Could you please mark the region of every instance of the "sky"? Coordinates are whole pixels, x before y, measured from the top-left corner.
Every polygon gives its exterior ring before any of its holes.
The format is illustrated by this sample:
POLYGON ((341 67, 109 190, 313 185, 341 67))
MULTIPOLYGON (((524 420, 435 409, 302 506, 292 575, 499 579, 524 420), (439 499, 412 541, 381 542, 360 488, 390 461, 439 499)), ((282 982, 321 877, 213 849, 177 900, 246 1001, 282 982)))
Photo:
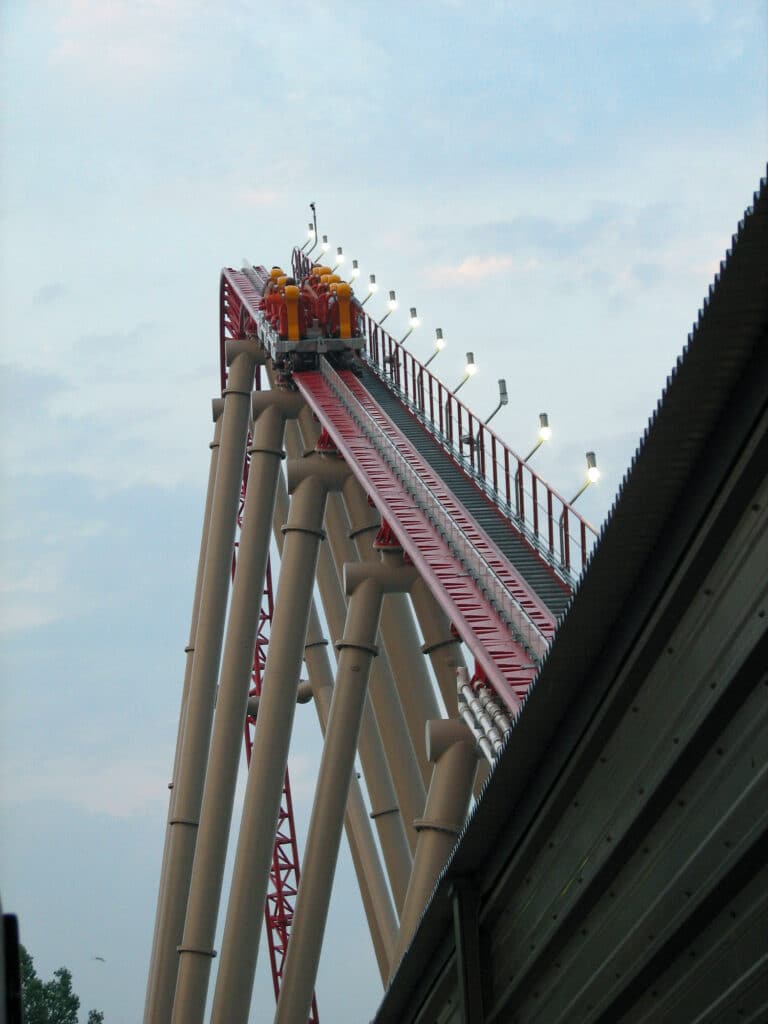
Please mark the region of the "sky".
MULTIPOLYGON (((319 230, 401 300, 387 327, 404 334, 408 307, 415 305, 423 322, 408 346, 426 360, 438 325, 449 344, 431 366, 450 386, 461 378, 466 350, 474 351, 479 370, 461 395, 480 416, 494 408, 498 377, 508 380, 510 400, 493 424, 513 448, 525 452, 534 444, 539 412, 548 412, 554 439, 535 456, 539 473, 567 497, 583 483, 585 450, 595 450, 603 477, 578 500, 582 514, 599 527, 766 163, 768 18, 764 2, 522 2, 258 3, 190 0, 7 0, 0 13, 2 115, 0 283, 2 343, 0 669, 0 892, 44 978, 65 963, 84 1006, 104 1009, 108 1024, 133 1023, 141 1018, 209 454, 210 402, 218 383, 218 274, 223 265, 288 263, 293 245, 305 241, 310 200, 317 204, 319 230)), ((342 854, 317 988, 321 1020, 353 1024, 372 1017, 382 992, 347 853, 342 854)), ((299 708, 290 764, 300 839, 305 835, 319 756, 319 733, 310 707, 299 708)), ((252 1020, 272 1019, 267 956, 261 950, 252 1020)))

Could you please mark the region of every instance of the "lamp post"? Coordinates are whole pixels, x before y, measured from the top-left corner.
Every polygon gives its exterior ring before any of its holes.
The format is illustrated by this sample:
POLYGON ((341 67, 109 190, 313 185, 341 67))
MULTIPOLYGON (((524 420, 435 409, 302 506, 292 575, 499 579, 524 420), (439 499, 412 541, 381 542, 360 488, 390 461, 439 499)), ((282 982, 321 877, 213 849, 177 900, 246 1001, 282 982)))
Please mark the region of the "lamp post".
POLYGON ((351 275, 349 280, 347 283, 351 285, 360 275, 360 271, 358 265, 358 261, 355 259, 353 259, 352 264, 352 268, 350 274, 351 275))
POLYGON ((331 271, 333 274, 339 268, 344 261, 345 257, 344 258, 343 250, 340 245, 337 249, 336 258, 336 262, 331 271))
POLYGON ((474 361, 474 354, 471 352, 466 352, 466 361, 465 372, 463 377, 457 386, 453 389, 452 394, 456 395, 461 388, 471 377, 475 375, 477 371, 477 367, 474 361))
POLYGON ((410 307, 409 328, 405 334, 400 340, 400 344, 403 345, 415 328, 419 326, 421 322, 418 317, 416 307, 410 307))
POLYGON ((587 469, 585 482, 571 500, 570 504, 573 505, 575 502, 591 484, 596 482, 600 476, 600 471, 596 463, 596 457, 594 452, 587 452, 586 457, 587 469))
POLYGON ((549 441, 552 435, 552 431, 548 419, 548 414, 540 412, 539 417, 540 424, 537 442, 528 454, 523 461, 528 462, 545 441, 549 441))
POLYGON ((362 301, 361 306, 364 306, 372 296, 374 294, 378 291, 378 286, 376 282, 375 274, 370 274, 369 277, 368 293, 365 299, 362 301))
POLYGON ((508 395, 506 381, 503 379, 499 379, 498 383, 499 389, 499 400, 497 405, 488 417, 484 422, 486 426, 502 407, 508 404, 508 395))
MULTIPOLYGON (((590 485, 598 480, 600 476, 600 472, 597 466, 595 452, 586 452, 587 469, 585 482, 573 497, 568 505, 564 506, 559 518, 560 550, 561 561, 566 569, 570 569, 571 558, 570 553, 570 545, 566 522, 568 510, 590 485)), ((585 553, 581 552, 583 557, 585 553)))
MULTIPOLYGON (((301 248, 301 252, 311 251, 311 249, 307 250, 307 246, 315 242, 316 236, 314 230, 313 223, 309 221, 308 226, 308 236, 307 240, 301 248)), ((311 247, 314 248, 314 243, 311 247)))
POLYGON ((424 368, 428 367, 429 365, 445 347, 446 343, 443 337, 443 332, 441 328, 436 328, 435 348, 435 350, 431 356, 427 360, 424 364, 424 368))
POLYGON ((308 251, 307 249, 307 255, 314 250, 317 244, 317 219, 315 203, 311 201, 309 205, 312 212, 312 224, 310 225, 311 231, 310 239, 313 243, 308 251))
MULTIPOLYGON (((506 382, 503 378, 498 381, 499 391, 499 401, 497 405, 490 414, 483 422, 486 426, 504 405, 508 404, 508 395, 506 382)), ((481 440, 481 430, 479 427, 477 433, 474 437, 470 431, 463 435, 461 439, 463 444, 479 445, 481 440)))
POLYGON ((389 298, 387 302, 388 310, 387 312, 379 323, 382 324, 391 314, 399 306, 396 297, 396 292, 393 290, 389 290, 389 298))

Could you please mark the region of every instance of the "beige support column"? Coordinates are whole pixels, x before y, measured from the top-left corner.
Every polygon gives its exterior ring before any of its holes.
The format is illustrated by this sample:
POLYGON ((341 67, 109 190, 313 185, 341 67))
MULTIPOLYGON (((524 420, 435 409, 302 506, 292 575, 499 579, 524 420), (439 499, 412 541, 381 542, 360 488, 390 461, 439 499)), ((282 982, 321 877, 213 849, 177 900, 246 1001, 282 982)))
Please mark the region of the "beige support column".
MULTIPOLYGON (((396 795, 396 803, 390 806, 399 808, 411 852, 415 851, 417 838, 414 821, 423 812, 426 791, 406 719, 386 652, 382 647, 380 633, 377 639, 380 651, 371 671, 370 696, 377 726, 383 745, 396 795)), ((359 550, 371 550, 371 561, 378 563, 380 555, 370 546, 379 529, 379 515, 366 504, 366 520, 351 527, 341 495, 334 495, 329 505, 326 522, 338 578, 344 565, 360 561, 359 550)), ((398 911, 402 906, 404 889, 396 897, 398 911)), ((367 728, 368 714, 365 713, 363 728, 367 728)))
POLYGON ((341 487, 349 470, 337 456, 314 454, 298 462, 288 462, 288 490, 293 494, 287 526, 268 651, 233 874, 212 1011, 211 1024, 247 1024, 269 872, 290 741, 317 559, 327 492, 341 487))
POLYGON ((304 401, 296 392, 274 390, 253 394, 252 405, 254 421, 246 495, 214 721, 186 918, 181 946, 172 1021, 176 1024, 203 1022, 223 876, 241 748, 241 741, 251 678, 259 616, 263 594, 276 489, 283 452, 285 420, 296 417, 304 401))
POLYGON ((326 733, 306 847, 304 863, 295 910, 291 937, 274 1024, 295 1024, 306 1019, 310 1009, 335 870, 345 806, 351 777, 371 661, 376 653, 375 641, 383 594, 408 589, 416 575, 414 567, 358 564, 345 567, 345 591, 350 597, 344 636, 337 646, 340 651, 332 705, 326 733))
MULTIPOLYGON (((409 732, 425 786, 429 785, 432 771, 427 758, 424 742, 424 730, 426 722, 443 717, 422 649, 421 641, 417 631, 408 595, 402 594, 391 594, 384 598, 381 619, 381 636, 392 667, 409 732)), ((402 548, 392 548, 382 552, 382 560, 393 567, 403 563, 402 548)))
MULTIPOLYGON (((382 982, 387 983, 398 928, 398 923, 386 879, 379 857, 361 788, 353 773, 348 794, 345 818, 345 828, 355 871, 382 982)), ((310 620, 305 658, 321 730, 325 737, 333 692, 333 678, 325 642, 310 639, 319 634, 319 622, 314 608, 310 620)))
MULTIPOLYGON (((381 865, 365 803, 357 778, 352 776, 345 825, 352 858, 381 976, 384 983, 388 977, 398 925, 387 883, 381 865)), ((310 697, 314 699, 321 730, 324 736, 333 692, 333 674, 327 648, 328 642, 323 636, 314 600, 311 602, 304 656, 304 660, 309 677, 310 697)), ((278 550, 282 555, 283 539, 279 525, 287 520, 289 501, 286 487, 282 475, 278 479, 274 521, 274 532, 278 550)), ((395 819, 400 825, 401 844, 405 854, 407 869, 402 895, 404 899, 411 863, 410 854, 401 821, 396 815, 395 819)), ((323 562, 335 574, 327 545, 321 545, 318 558, 317 578, 321 578, 323 562)), ((339 584, 335 581, 342 607, 342 622, 336 635, 342 636, 345 611, 344 600, 339 584)), ((288 433, 297 432, 296 424, 289 424, 288 433)), ((383 769, 388 773, 382 749, 383 769)), ((360 749, 364 746, 361 733, 360 749)))
POLYGON ((145 1012, 146 1024, 167 1024, 171 1016, 177 969, 177 946, 181 943, 206 768, 223 634, 237 511, 242 478, 255 362, 259 354, 256 341, 227 342, 227 355, 230 367, 227 387, 225 391, 222 427, 194 654, 173 808, 169 819, 170 831, 164 898, 159 903, 154 983, 150 987, 145 1012))
MULTIPOLYGON (((386 596, 382 609, 380 634, 391 668, 425 791, 431 775, 423 740, 425 722, 440 716, 440 711, 421 650, 421 644, 417 633, 408 599, 404 594, 386 596)), ((353 532, 357 535, 360 558, 369 562, 378 560, 378 552, 372 546, 373 536, 364 532, 364 524, 372 518, 366 495, 356 479, 350 479, 345 487, 343 495, 353 532)), ((402 558, 399 550, 390 557, 402 558)))
MULTIPOLYGON (((412 856, 405 825, 370 697, 366 695, 362 716, 358 748, 371 804, 370 815, 376 826, 398 914, 402 910, 412 865, 412 856)), ((345 600, 330 551, 325 547, 320 553, 317 576, 324 612, 332 635, 339 638, 343 636, 347 610, 345 600)), ((388 692, 397 700, 393 685, 388 692)), ((403 734, 407 737, 403 721, 403 734)))
POLYGON ((429 657, 449 718, 456 718, 458 714, 457 707, 456 672, 457 668, 466 668, 461 642, 451 630, 449 619, 423 579, 419 579, 411 590, 411 599, 424 641, 422 652, 429 657))
POLYGON ((424 817, 417 825, 419 838, 411 879, 401 920, 392 972, 393 976, 411 940, 414 931, 437 879, 453 848, 466 818, 477 761, 477 749, 474 737, 465 724, 459 721, 443 719, 427 723, 427 748, 430 761, 434 766, 424 817))
MULTIPOLYGON (((370 710, 364 710, 363 727, 361 734, 361 759, 365 750, 375 757, 373 733, 375 724, 396 793, 396 800, 391 802, 382 790, 375 801, 373 811, 379 832, 393 830, 391 821, 399 810, 403 822, 410 852, 416 849, 417 834, 412 822, 423 813, 426 793, 386 652, 381 650, 371 669, 369 692, 376 722, 371 721, 370 710)), ((366 499, 358 509, 358 519, 352 529, 341 495, 331 494, 327 503, 326 528, 336 570, 336 584, 338 589, 343 564, 360 561, 359 548, 369 551, 373 560, 378 562, 378 555, 370 546, 380 526, 379 514, 368 506, 366 499)), ((410 872, 410 856, 407 864, 398 849, 386 849, 387 866, 397 908, 401 910, 410 872)), ((298 419, 305 445, 316 440, 319 430, 309 411, 305 410, 298 419)), ((346 611, 346 607, 332 628, 335 636, 341 637, 346 611)), ((385 785, 386 775, 371 764, 370 777, 385 785)), ((322 574, 318 579, 325 607, 327 593, 323 589, 324 581, 322 574)), ((288 451, 292 440, 292 429, 287 436, 288 451)), ((369 768, 366 766, 366 781, 369 781, 369 768)))
MULTIPOLYGON (((189 686, 191 675, 199 612, 200 598, 204 576, 210 516, 214 490, 222 423, 223 400, 217 397, 212 403, 214 426, 214 436, 209 446, 211 452, 196 580, 192 608, 188 643, 185 649, 186 659, 173 768, 169 787, 170 793, 168 818, 172 819, 175 799, 175 782, 177 775, 183 737, 189 686)), ((148 980, 147 1001, 151 998, 150 992, 154 987, 158 924, 162 914, 161 905, 164 898, 171 827, 168 823, 166 830, 158 891, 158 901, 148 980)))

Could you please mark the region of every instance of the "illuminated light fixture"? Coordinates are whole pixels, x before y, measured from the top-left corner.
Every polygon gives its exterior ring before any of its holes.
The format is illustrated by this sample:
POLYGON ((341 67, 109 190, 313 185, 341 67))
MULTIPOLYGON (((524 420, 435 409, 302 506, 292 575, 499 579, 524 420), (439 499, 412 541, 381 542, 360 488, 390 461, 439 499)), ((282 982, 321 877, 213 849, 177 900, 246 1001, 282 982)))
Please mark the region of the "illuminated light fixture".
POLYGON ((471 352, 466 352, 466 363, 464 376, 457 386, 453 389, 452 394, 455 396, 468 379, 477 373, 477 367, 474 361, 474 354, 471 352))
POLYGON ((600 477, 600 471, 597 466, 595 452, 587 452, 586 455, 587 470, 585 482, 570 502, 571 506, 580 497, 589 486, 597 481, 600 477))
POLYGON ((528 454, 523 461, 527 463, 530 459, 541 446, 545 442, 550 440, 552 436, 552 431, 549 425, 548 416, 546 413, 541 413, 539 416, 540 425, 538 435, 538 441, 528 454))
POLYGON ((498 383, 499 389, 499 400, 497 405, 485 421, 486 426, 488 424, 503 406, 507 405, 509 400, 506 382, 504 379, 499 379, 498 383))
POLYGON ((443 332, 441 328, 436 328, 435 346, 435 350, 424 365, 425 369, 445 347, 446 343, 443 337, 443 332))
POLYGON ((339 266, 343 263, 345 259, 342 247, 338 246, 337 249, 336 258, 336 262, 331 271, 333 273, 337 270, 339 266))
POLYGON ((350 284, 360 276, 360 272, 357 260, 353 260, 350 279, 347 283, 350 284))
POLYGON ((370 274, 369 277, 368 293, 365 299, 362 301, 361 306, 364 306, 374 293, 375 294, 378 290, 378 284, 376 283, 376 279, 375 274, 370 274))
POLYGON ((307 240, 302 247, 301 251, 305 251, 310 244, 316 242, 316 236, 314 226, 312 222, 308 222, 308 235, 307 240))
POLYGON ((409 329, 400 341, 401 346, 403 344, 413 331, 413 330, 419 326, 421 322, 417 314, 416 307, 411 307, 410 310, 409 325, 409 329))
POLYGON ((322 235, 321 249, 323 253, 327 252, 330 246, 329 247, 328 239, 327 235, 322 235))
POLYGON ((387 302, 388 311, 379 323, 382 324, 391 314, 391 313, 397 309, 398 304, 395 290, 389 290, 389 298, 387 302))

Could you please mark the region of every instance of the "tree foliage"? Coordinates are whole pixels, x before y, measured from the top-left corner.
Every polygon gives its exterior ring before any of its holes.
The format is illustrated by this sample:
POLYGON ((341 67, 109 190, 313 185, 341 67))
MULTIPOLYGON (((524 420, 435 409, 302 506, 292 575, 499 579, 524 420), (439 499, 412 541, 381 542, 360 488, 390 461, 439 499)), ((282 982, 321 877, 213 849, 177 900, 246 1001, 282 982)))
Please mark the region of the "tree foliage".
MULTIPOLYGON (((39 978, 34 967, 33 959, 24 946, 20 944, 20 956, 22 995, 25 1024, 78 1024, 78 1013, 81 999, 73 992, 71 971, 64 967, 58 968, 50 981, 44 982, 39 978)), ((104 1024, 104 1015, 100 1011, 90 1010, 87 1024, 104 1024)))

